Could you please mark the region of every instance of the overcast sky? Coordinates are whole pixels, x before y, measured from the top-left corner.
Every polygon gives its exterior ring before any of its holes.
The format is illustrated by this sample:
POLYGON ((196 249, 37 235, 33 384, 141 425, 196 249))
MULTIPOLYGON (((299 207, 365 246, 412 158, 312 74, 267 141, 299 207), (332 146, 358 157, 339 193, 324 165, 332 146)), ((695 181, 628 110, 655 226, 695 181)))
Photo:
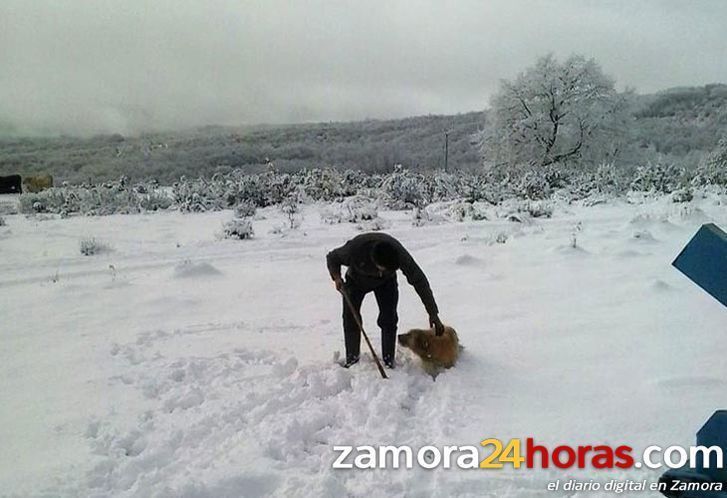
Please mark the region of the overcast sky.
POLYGON ((621 88, 632 85, 640 94, 674 86, 727 82, 727 0, 636 0, 612 1, 579 0, 381 1, 175 0, 0 0, 0 129, 80 134, 184 128, 208 124, 275 123, 383 118, 461 112, 484 109, 501 78, 511 78, 549 51, 561 58, 576 52, 596 59, 621 88))

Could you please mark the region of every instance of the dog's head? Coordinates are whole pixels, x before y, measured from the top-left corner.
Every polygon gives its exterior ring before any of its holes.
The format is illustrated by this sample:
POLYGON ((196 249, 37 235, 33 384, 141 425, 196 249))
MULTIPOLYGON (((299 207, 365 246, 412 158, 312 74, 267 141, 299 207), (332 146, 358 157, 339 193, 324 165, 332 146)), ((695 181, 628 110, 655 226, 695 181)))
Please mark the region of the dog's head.
POLYGON ((406 333, 398 336, 398 341, 400 345, 409 349, 427 363, 438 366, 448 368, 454 365, 457 359, 459 350, 458 338, 456 332, 451 327, 445 326, 444 333, 440 336, 436 336, 434 330, 413 329, 406 333))
POLYGON ((406 333, 398 335, 398 341, 401 346, 411 349, 414 353, 423 358, 431 358, 431 348, 433 337, 435 337, 431 330, 413 329, 406 333))

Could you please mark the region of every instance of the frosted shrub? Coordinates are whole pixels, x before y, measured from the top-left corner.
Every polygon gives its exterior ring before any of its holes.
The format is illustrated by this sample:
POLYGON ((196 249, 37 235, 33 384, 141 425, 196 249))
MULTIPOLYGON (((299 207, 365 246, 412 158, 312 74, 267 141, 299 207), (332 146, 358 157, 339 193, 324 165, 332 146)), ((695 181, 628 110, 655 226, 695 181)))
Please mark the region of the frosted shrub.
POLYGON ((671 198, 674 203, 681 203, 690 202, 693 198, 693 192, 691 188, 683 188, 676 190, 671 194, 671 198))
POLYGON ((387 176, 382 185, 383 193, 388 207, 392 209, 399 210, 421 207, 427 204, 428 200, 423 187, 424 183, 422 176, 411 172, 405 169, 401 165, 397 165, 394 172, 387 176))
POLYGON ((520 196, 526 199, 543 199, 548 197, 552 192, 544 174, 536 171, 527 171, 520 179, 518 183, 518 192, 520 196))
POLYGON ((144 211, 156 211, 169 209, 173 205, 173 201, 169 196, 162 193, 151 191, 153 192, 142 192, 138 193, 138 199, 139 207, 144 211))
POLYGON ((646 166, 641 166, 637 168, 635 176, 631 183, 630 187, 634 191, 657 193, 670 193, 684 186, 685 182, 685 173, 683 169, 671 164, 666 165, 662 164, 650 164, 646 166))
POLYGON ((91 256, 110 251, 111 249, 109 245, 94 238, 86 238, 81 240, 79 245, 81 254, 85 256, 91 256))
POLYGON ((454 221, 461 222, 468 220, 477 221, 487 220, 488 219, 486 207, 483 203, 477 202, 467 202, 457 201, 448 204, 445 215, 449 219, 454 221))
POLYGON ((60 212, 65 206, 67 193, 61 189, 55 189, 55 188, 36 193, 24 193, 19 196, 19 206, 20 212, 27 214, 53 212, 60 212))
POLYGON ((526 201, 513 199, 502 203, 498 213, 498 217, 506 218, 512 221, 523 222, 530 218, 548 218, 552 217, 553 211, 553 207, 551 201, 526 201))
POLYGON ((720 139, 717 147, 697 169, 692 180, 692 185, 697 186, 705 186, 714 185, 727 188, 727 137, 720 139))
POLYGON ((266 202, 264 193, 260 178, 257 176, 253 176, 245 175, 236 182, 236 195, 239 200, 247 200, 259 207, 264 207, 266 202))
POLYGON ((321 219, 326 223, 332 224, 343 223, 359 223, 363 221, 370 221, 378 218, 378 209, 376 204, 372 199, 361 196, 355 196, 346 199, 339 203, 334 204, 325 208, 321 212, 321 219))
POLYGON ((153 186, 144 184, 130 188, 126 180, 122 178, 118 181, 95 185, 67 186, 55 187, 36 193, 30 193, 22 194, 19 201, 20 211, 27 214, 36 213, 49 213, 60 214, 65 217, 71 214, 100 215, 137 213, 143 211, 152 211, 169 208, 172 204, 172 199, 162 193, 155 192, 153 186))
POLYGON ((264 196, 265 200, 265 205, 277 205, 281 204, 288 199, 296 192, 296 187, 291 176, 285 173, 279 174, 271 171, 267 173, 262 177, 263 181, 264 196))
POLYGON ((223 236, 228 239, 237 239, 241 240, 253 238, 254 233, 251 221, 248 219, 235 218, 223 224, 223 236))
POLYGON ((460 184, 460 176, 449 173, 437 171, 432 176, 426 177, 425 184, 427 192, 425 196, 433 202, 442 201, 449 201, 459 198, 460 184))
POLYGON ((612 164, 601 164, 596 169, 593 175, 594 188, 600 193, 613 194, 622 194, 625 190, 628 183, 625 174, 621 172, 612 164))
POLYGON ((336 171, 332 169, 304 169, 296 174, 296 183, 300 184, 307 196, 313 199, 323 201, 331 201, 344 195, 341 175, 336 171))
POLYGON ((288 219, 290 230, 295 229, 300 226, 302 219, 302 215, 300 207, 300 196, 299 192, 290 192, 287 196, 280 204, 281 211, 285 214, 288 219))
POLYGON ((472 221, 482 221, 488 219, 488 215, 487 211, 486 206, 478 202, 472 203, 471 217, 472 221))
POLYGON ((584 199, 590 196, 594 196, 603 198, 603 196, 615 196, 624 193, 631 179, 626 177, 626 175, 611 164, 601 164, 593 170, 572 175, 569 184, 569 189, 572 195, 575 200, 584 199))
POLYGON ((178 183, 174 184, 172 190, 173 199, 178 206, 181 212, 200 212, 221 210, 224 206, 224 201, 219 197, 220 192, 220 188, 215 189, 211 183, 204 179, 188 180, 183 176, 178 183))
POLYGON ((141 209, 139 205, 138 198, 133 192, 127 189, 124 185, 120 184, 104 184, 101 186, 88 189, 84 192, 79 194, 80 212, 87 215, 107 215, 119 213, 126 214, 138 213, 141 209))
POLYGON ((439 224, 446 221, 446 217, 440 212, 436 205, 430 205, 422 208, 416 207, 412 212, 412 226, 418 227, 439 224))
POLYGON ((551 204, 544 202, 531 202, 526 204, 525 211, 534 218, 551 218, 553 213, 553 208, 551 204))
POLYGON ((390 227, 390 222, 380 217, 375 218, 370 220, 365 220, 360 222, 356 224, 356 229, 363 231, 379 231, 390 227))
POLYGON ((378 187, 381 183, 381 178, 377 175, 369 175, 360 170, 350 170, 350 169, 343 172, 341 176, 340 192, 342 196, 353 196, 359 193, 361 189, 372 188, 378 187))
POLYGON ((458 202, 450 205, 449 210, 449 217, 455 221, 460 222, 464 222, 470 213, 471 209, 471 204, 458 202))
POLYGON ((244 200, 236 205, 234 208, 234 216, 237 218, 243 218, 250 217, 254 216, 256 211, 256 207, 253 202, 248 200, 244 200))
POLYGON ((508 197, 515 195, 509 177, 505 177, 491 173, 485 176, 465 173, 461 175, 458 185, 458 197, 470 202, 484 201, 492 204, 496 204, 508 197))

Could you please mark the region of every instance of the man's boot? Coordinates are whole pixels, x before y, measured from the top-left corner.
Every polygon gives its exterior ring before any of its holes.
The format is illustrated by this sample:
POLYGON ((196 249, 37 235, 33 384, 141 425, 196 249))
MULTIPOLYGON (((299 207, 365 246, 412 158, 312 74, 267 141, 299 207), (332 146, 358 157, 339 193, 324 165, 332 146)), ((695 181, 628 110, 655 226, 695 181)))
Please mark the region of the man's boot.
POLYGON ((360 356, 358 355, 350 355, 352 356, 347 356, 345 361, 341 363, 341 367, 348 368, 355 364, 359 362, 360 356))

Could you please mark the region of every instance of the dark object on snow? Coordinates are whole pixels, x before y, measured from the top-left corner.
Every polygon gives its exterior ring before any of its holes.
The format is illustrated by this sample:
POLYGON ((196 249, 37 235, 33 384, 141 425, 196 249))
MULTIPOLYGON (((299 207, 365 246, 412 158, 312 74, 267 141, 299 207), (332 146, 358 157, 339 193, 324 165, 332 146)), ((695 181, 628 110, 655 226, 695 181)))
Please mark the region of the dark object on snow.
POLYGON ((347 280, 353 280, 362 289, 372 290, 395 277, 397 269, 380 271, 373 262, 372 255, 377 244, 384 243, 393 247, 396 253, 398 267, 419 295, 429 315, 438 315, 438 309, 427 278, 408 251, 393 236, 380 232, 362 234, 355 237, 342 246, 331 251, 327 256, 327 265, 331 276, 340 275, 341 265, 346 265, 348 269, 346 274, 347 280))
POLYGON ((8 176, 0 176, 0 194, 18 194, 22 193, 22 180, 20 175, 10 175, 8 176))
POLYGON ((724 305, 727 306, 727 234, 714 224, 704 224, 678 256, 672 264, 694 282, 724 305))
MULTIPOLYGON (((362 302, 366 293, 371 291, 358 286, 348 277, 342 290, 344 300, 343 309, 343 322, 346 353, 346 364, 360 356, 360 340, 363 335, 380 370, 382 377, 386 377, 368 337, 363 329, 360 317, 360 311, 362 302)), ((384 362, 393 365, 396 344, 398 291, 397 283, 395 277, 388 280, 383 284, 373 289, 379 309, 379 315, 377 323, 381 329, 381 335, 382 353, 384 362)))
MULTIPOLYGON (((666 483, 666 490, 660 492, 666 496, 672 498, 694 498, 705 496, 716 498, 727 497, 727 473, 727 469, 718 467, 716 451, 708 453, 709 459, 708 463, 703 461, 704 454, 700 451, 697 455, 696 469, 671 469, 665 472, 659 479, 659 483, 666 483), (683 483, 724 483, 722 492, 710 491, 671 491, 672 485, 676 481, 683 483)), ((698 431, 696 435, 696 445, 706 448, 716 446, 721 448, 723 455, 727 455, 727 410, 717 410, 698 431)))
POLYGON ((358 235, 342 246, 331 251, 327 256, 327 265, 331 278, 340 286, 341 278, 341 265, 347 266, 346 278, 342 288, 336 287, 344 293, 343 310, 343 322, 347 359, 357 356, 360 352, 360 326, 356 322, 360 316, 361 303, 367 293, 374 292, 379 308, 379 316, 377 322, 382 331, 382 353, 384 362, 393 366, 396 346, 398 291, 396 273, 399 268, 420 297, 433 323, 439 323, 438 309, 428 281, 424 273, 401 243, 393 237, 383 233, 377 232, 358 235))
MULTIPOLYGON (((363 336, 376 363, 382 378, 386 379, 388 378, 380 361, 363 327, 360 312, 360 304, 358 310, 354 308, 354 305, 351 300, 345 287, 340 291, 343 296, 344 300, 350 314, 352 314, 359 332, 363 336)), ((346 336, 347 356, 345 364, 346 368, 347 368, 359 361, 359 354, 352 355, 350 350, 348 348, 348 336, 346 336)), ((393 355, 390 360, 390 361, 393 366, 393 355)), ((358 342, 357 347, 360 343, 360 337, 358 337, 358 342)))

